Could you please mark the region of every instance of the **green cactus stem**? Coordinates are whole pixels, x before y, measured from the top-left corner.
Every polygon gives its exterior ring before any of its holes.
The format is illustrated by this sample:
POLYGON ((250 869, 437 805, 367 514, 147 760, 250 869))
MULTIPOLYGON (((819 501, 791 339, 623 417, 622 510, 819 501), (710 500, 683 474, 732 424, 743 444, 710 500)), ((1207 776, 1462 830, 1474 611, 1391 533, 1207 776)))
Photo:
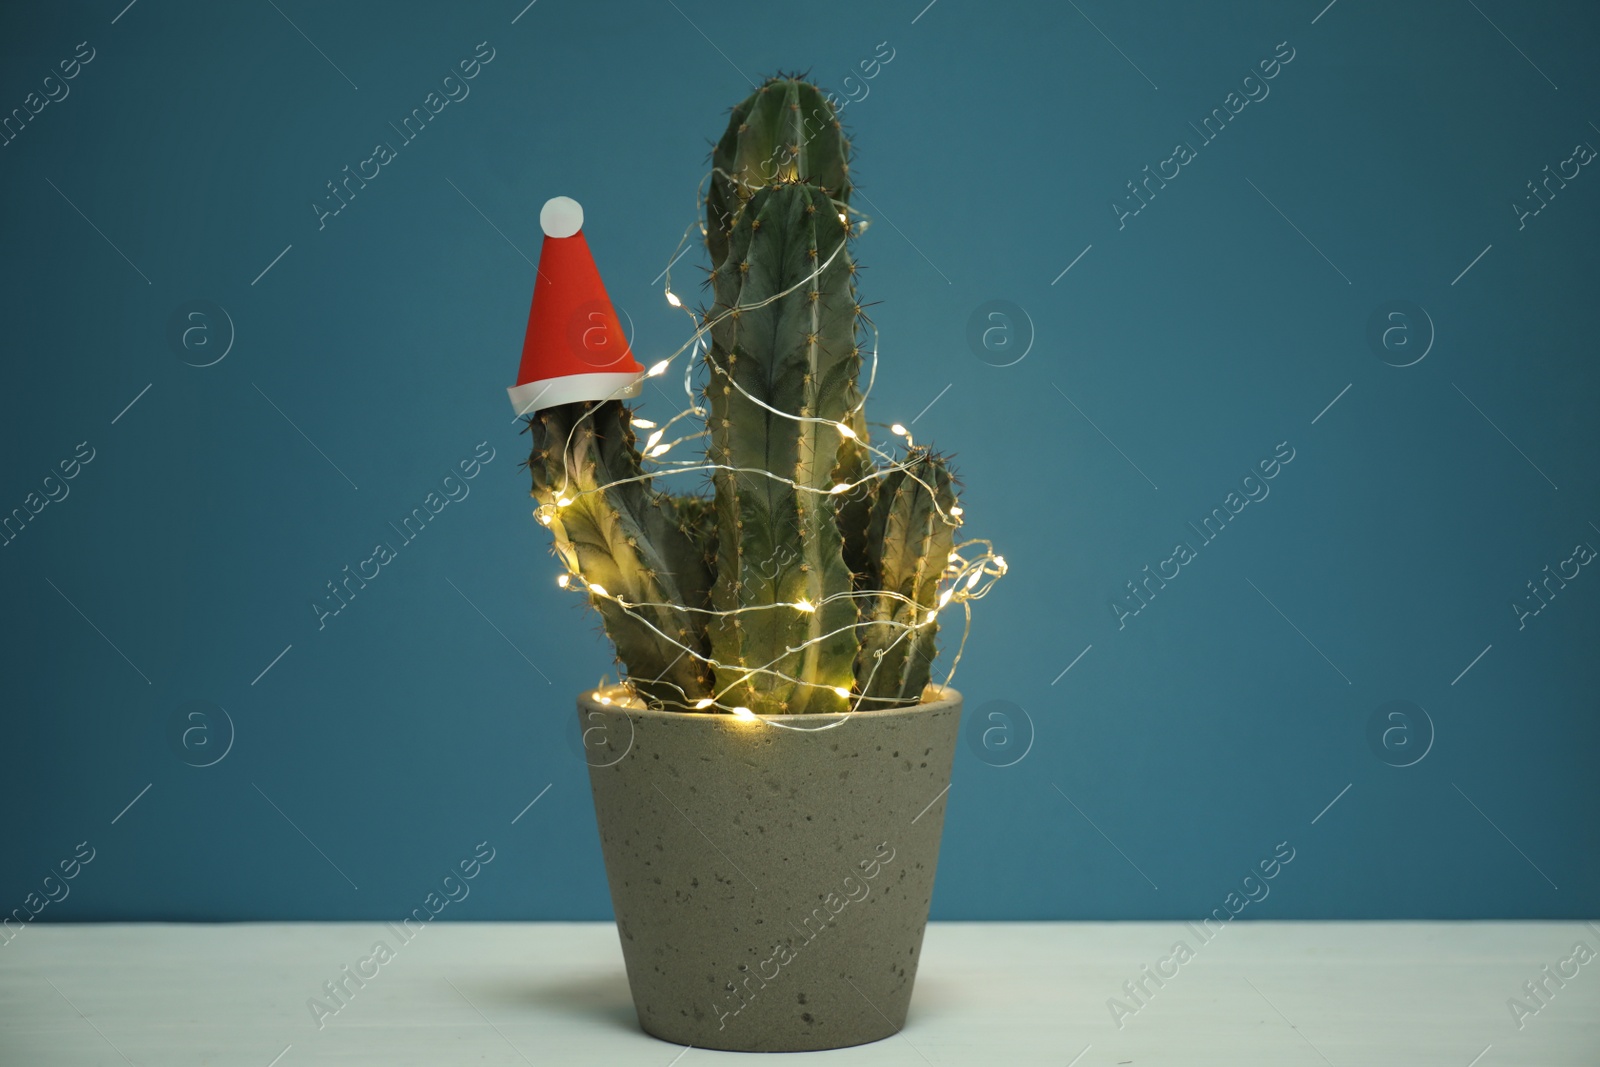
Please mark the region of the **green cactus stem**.
POLYGON ((639 477, 642 472, 627 409, 619 400, 561 405, 538 412, 528 420, 534 440, 529 463, 534 492, 555 539, 555 553, 590 586, 600 586, 607 595, 590 594, 634 690, 651 705, 687 707, 708 696, 712 673, 704 660, 678 646, 685 646, 701 657, 708 655, 707 626, 711 572, 701 534, 704 507, 665 498, 639 477), (615 597, 631 605, 668 605, 631 608, 646 621, 631 615, 615 597))
POLYGON ((779 76, 770 79, 733 109, 726 131, 713 150, 711 182, 707 192, 707 244, 713 269, 719 266, 726 254, 729 234, 741 207, 761 188, 780 183, 809 182, 828 192, 841 206, 849 204, 849 146, 833 107, 818 88, 801 80, 779 76))
MULTIPOLYGON (((759 89, 733 108, 728 125, 712 154, 712 176, 706 204, 706 242, 713 267, 712 284, 725 257, 735 217, 760 189, 777 184, 810 182, 830 195, 843 223, 847 223, 851 184, 849 174, 850 145, 828 96, 817 87, 795 77, 777 76, 767 80, 759 89)), ((876 484, 867 423, 856 379, 851 379, 845 401, 849 414, 842 419, 856 434, 841 441, 832 483, 853 486, 835 501, 846 566, 859 577, 868 569, 866 534, 876 484)), ((856 266, 848 266, 853 281, 856 266)))
POLYGON ((870 520, 869 540, 872 568, 866 580, 876 592, 862 603, 863 626, 856 673, 862 684, 862 707, 870 710, 919 702, 936 656, 938 582, 952 553, 956 526, 954 484, 944 459, 920 448, 908 458, 904 469, 891 470, 881 481, 870 520))
POLYGON ((861 360, 855 341, 856 306, 847 248, 848 229, 826 192, 808 184, 780 184, 757 191, 733 223, 727 255, 715 281, 718 314, 708 355, 709 461, 724 468, 713 475, 718 516, 717 574, 712 603, 720 613, 711 623, 711 643, 721 702, 749 707, 756 714, 842 712, 853 680, 857 614, 831 492, 843 435, 837 424, 846 418, 861 360), (786 676, 747 673, 761 667, 786 676))

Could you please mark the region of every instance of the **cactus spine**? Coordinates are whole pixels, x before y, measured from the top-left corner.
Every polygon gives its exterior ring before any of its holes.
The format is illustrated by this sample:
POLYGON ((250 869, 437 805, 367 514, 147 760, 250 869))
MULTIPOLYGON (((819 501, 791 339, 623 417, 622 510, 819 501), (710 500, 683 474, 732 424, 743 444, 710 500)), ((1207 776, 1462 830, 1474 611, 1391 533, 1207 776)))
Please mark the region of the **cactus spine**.
POLYGON ((635 691, 654 706, 744 708, 761 715, 833 712, 899 706, 919 702, 934 658, 939 585, 953 548, 955 486, 942 458, 918 448, 903 463, 880 469, 873 461, 858 383, 862 365, 849 210, 849 144, 830 105, 814 85, 778 76, 737 106, 716 149, 705 211, 712 305, 702 313, 712 339, 705 358, 712 497, 667 497, 644 479, 627 408, 619 401, 554 406, 529 420, 535 441, 529 469, 559 556, 587 587, 635 691))

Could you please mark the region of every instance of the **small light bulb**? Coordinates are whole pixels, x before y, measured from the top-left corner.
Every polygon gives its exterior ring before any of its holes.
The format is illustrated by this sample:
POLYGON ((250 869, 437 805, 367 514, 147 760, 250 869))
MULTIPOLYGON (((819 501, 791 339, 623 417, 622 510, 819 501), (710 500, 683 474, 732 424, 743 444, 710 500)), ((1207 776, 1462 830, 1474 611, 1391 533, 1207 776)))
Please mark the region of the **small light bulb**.
POLYGON ((596 695, 597 702, 603 705, 610 705, 612 702, 610 697, 605 695, 596 695))
POLYGON ((843 687, 839 687, 835 686, 833 690, 835 694, 842 698, 847 699, 850 697, 850 691, 843 687))
POLYGON ((909 432, 907 428, 902 424, 896 423, 891 426, 891 432, 899 436, 906 436, 909 432))
POLYGON ((651 366, 647 372, 647 376, 659 376, 667 370, 669 365, 670 360, 663 360, 651 366))
POLYGON ((792 605, 795 609, 804 613, 811 613, 816 610, 815 606, 803 597, 792 605))
POLYGON ((946 589, 940 596, 938 606, 941 608, 948 604, 954 593, 954 589, 946 589))
POLYGON ((572 502, 571 498, 569 498, 563 495, 558 497, 556 501, 557 507, 563 508, 569 506, 572 502))
POLYGON ((538 521, 542 524, 548 526, 551 524, 552 519, 548 514, 542 511, 538 511, 534 513, 538 521))
POLYGON ((655 446, 661 439, 664 433, 663 430, 657 429, 648 436, 645 446, 647 451, 655 446))
POLYGON ((952 551, 948 558, 948 562, 954 563, 965 562, 959 552, 952 551))
POLYGON ((839 423, 836 427, 842 436, 851 439, 856 439, 857 435, 847 424, 839 423))
POLYGON ((713 701, 711 698, 701 698, 695 702, 694 707, 697 710, 702 710, 712 705, 713 701))
POLYGON ((647 419, 634 417, 631 422, 634 427, 648 429, 654 429, 657 424, 647 419))
POLYGON ((665 295, 667 300, 670 305, 676 308, 682 306, 681 300, 677 296, 676 294, 669 290, 666 290, 665 295))
POLYGON ((1008 570, 1008 565, 1002 556, 997 555, 992 558, 994 563, 999 569, 1000 573, 1005 574, 1008 570))
POLYGON ((570 575, 565 573, 558 576, 556 580, 559 588, 565 589, 569 587, 570 583, 570 575))
POLYGON ((739 706, 732 709, 732 713, 736 719, 743 721, 753 721, 756 717, 752 711, 748 708, 743 706, 739 706))
POLYGON ((597 596, 604 597, 609 595, 604 587, 598 584, 593 583, 589 583, 588 589, 597 596))
POLYGON ((838 483, 829 490, 830 495, 837 495, 847 492, 851 487, 845 483, 838 483))
POLYGON ((655 447, 648 452, 649 458, 656 458, 668 452, 672 446, 669 444, 662 444, 655 447))
POLYGON ((959 517, 964 513, 962 507, 955 505, 951 505, 953 506, 949 509, 952 516, 959 517))
POLYGON ((965 584, 965 588, 969 590, 973 588, 982 577, 982 570, 974 570, 969 576, 965 584))
POLYGON ((841 212, 838 216, 841 223, 847 223, 847 215, 841 212))
POLYGON ((938 614, 938 608, 929 611, 925 620, 925 623, 930 623, 934 622, 938 614))

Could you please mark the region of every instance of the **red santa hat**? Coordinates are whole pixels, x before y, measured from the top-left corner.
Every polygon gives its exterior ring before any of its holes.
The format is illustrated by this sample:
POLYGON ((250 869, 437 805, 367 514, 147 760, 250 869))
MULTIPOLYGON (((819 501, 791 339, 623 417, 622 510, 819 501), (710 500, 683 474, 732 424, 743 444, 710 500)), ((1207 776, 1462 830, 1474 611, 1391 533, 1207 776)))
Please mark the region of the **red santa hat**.
POLYGON ((584 211, 575 200, 562 196, 547 200, 540 213, 540 224, 545 233, 516 385, 507 389, 511 401, 519 416, 564 403, 637 397, 645 371, 635 360, 581 230, 584 211))

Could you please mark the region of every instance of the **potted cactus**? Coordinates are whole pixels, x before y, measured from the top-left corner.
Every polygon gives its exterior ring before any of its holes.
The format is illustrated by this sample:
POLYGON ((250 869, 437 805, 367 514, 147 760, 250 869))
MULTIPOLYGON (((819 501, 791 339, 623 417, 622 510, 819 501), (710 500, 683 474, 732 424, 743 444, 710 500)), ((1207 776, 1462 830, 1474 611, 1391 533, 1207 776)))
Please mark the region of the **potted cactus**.
POLYGON ((550 203, 521 384, 510 392, 527 417, 535 514, 553 535, 562 586, 587 594, 617 652, 622 683, 580 695, 579 715, 614 910, 639 1021, 651 1035, 697 1047, 753 1051, 819 1050, 883 1039, 904 1026, 928 913, 962 698, 948 683, 930 684, 941 615, 966 610, 1006 569, 985 540, 963 541, 956 485, 945 460, 895 424, 884 448, 872 444, 861 383, 876 355, 875 334, 857 298, 851 245, 867 224, 850 209, 849 144, 825 95, 799 78, 775 76, 736 107, 714 154, 704 203, 709 299, 686 346, 646 371, 632 360, 595 274, 585 299, 563 294, 565 264, 588 256, 575 203, 550 203), (689 409, 658 427, 623 401, 682 356, 689 409), (667 458, 675 425, 689 415, 705 419, 703 459, 667 458), (547 373, 555 334, 580 350, 568 374, 547 373), (710 480, 710 492, 667 491, 667 478, 710 480))

